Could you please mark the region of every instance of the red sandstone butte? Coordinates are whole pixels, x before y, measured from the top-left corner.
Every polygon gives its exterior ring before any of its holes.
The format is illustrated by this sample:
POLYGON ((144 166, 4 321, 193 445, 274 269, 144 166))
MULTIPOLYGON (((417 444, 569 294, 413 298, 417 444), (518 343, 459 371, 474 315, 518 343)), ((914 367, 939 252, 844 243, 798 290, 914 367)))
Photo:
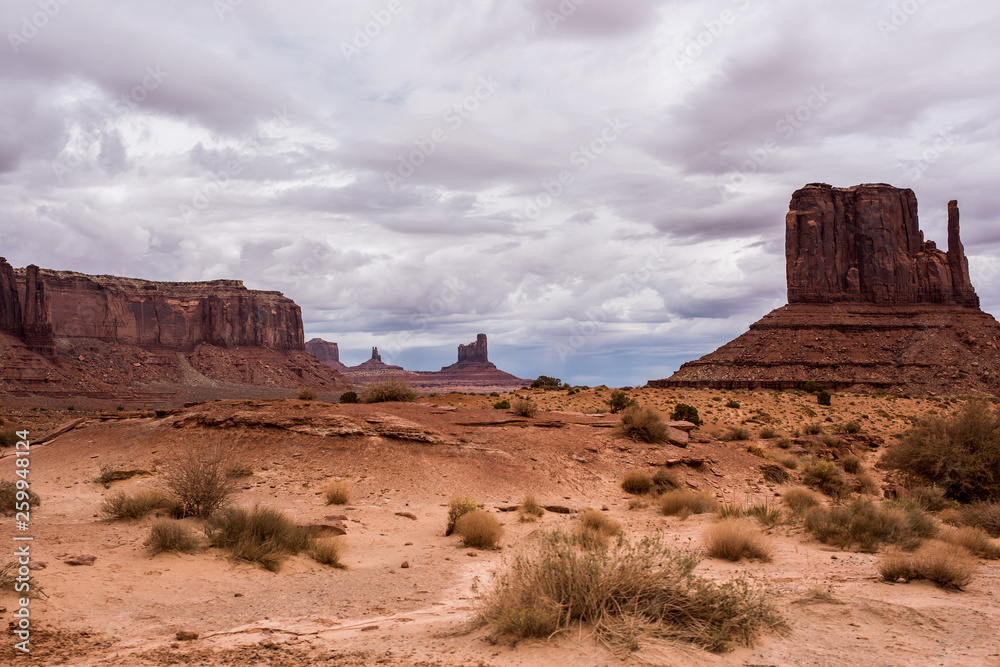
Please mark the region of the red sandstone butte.
POLYGON ((331 391, 349 386, 344 378, 306 353, 300 307, 279 292, 248 290, 241 281, 165 282, 41 269, 35 265, 16 270, 0 257, 0 390, 17 395, 44 395, 52 397, 133 398, 169 401, 190 396, 190 388, 208 396, 239 394, 239 386, 293 389, 306 386, 331 391))
POLYGON ((650 381, 653 387, 703 387, 737 389, 785 389, 801 387, 807 381, 818 381, 829 389, 865 391, 875 389, 915 393, 1000 391, 1000 323, 979 308, 979 300, 969 278, 968 262, 960 239, 958 203, 948 203, 948 251, 939 250, 933 241, 925 241, 918 225, 917 204, 913 191, 880 184, 835 188, 825 184, 811 184, 793 194, 786 220, 786 274, 789 303, 752 325, 749 331, 710 354, 685 364, 669 379, 650 381))

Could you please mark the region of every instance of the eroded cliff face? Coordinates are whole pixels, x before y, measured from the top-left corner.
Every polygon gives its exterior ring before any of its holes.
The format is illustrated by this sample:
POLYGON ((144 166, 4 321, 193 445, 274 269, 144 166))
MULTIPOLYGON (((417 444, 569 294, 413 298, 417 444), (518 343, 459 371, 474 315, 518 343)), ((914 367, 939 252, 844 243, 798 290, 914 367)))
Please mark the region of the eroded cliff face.
POLYGON ((22 330, 13 320, 8 324, 5 312, 0 312, 5 332, 20 336, 32 347, 52 338, 95 338, 103 341, 189 351, 202 343, 223 347, 260 347, 275 350, 304 350, 304 336, 300 308, 279 292, 249 291, 239 280, 221 280, 202 282, 158 282, 109 276, 91 276, 74 272, 45 270, 31 265, 25 270, 12 269, 3 261, 0 271, 0 292, 9 293, 3 283, 13 273, 22 311, 22 330))
POLYGON ((789 304, 850 302, 888 305, 927 304, 954 304, 976 308, 980 303, 970 281, 967 261, 959 235, 959 210, 955 200, 948 204, 949 246, 947 253, 938 249, 933 241, 925 241, 918 225, 917 201, 913 191, 882 184, 837 188, 822 184, 813 184, 794 192, 786 219, 786 268, 789 304))
POLYGON ((467 345, 460 344, 458 347, 458 363, 461 364, 467 362, 472 363, 479 362, 488 363, 487 337, 486 334, 478 334, 476 341, 467 345))

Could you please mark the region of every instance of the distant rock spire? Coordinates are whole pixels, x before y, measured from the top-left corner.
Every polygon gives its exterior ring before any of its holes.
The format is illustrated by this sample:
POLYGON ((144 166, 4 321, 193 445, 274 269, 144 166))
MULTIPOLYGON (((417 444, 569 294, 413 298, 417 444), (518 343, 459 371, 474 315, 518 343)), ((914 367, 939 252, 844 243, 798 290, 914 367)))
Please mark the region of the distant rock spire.
POLYGON ((373 347, 372 349, 372 353, 371 360, 380 362, 382 361, 377 347, 373 347))
POLYGON ((458 345, 458 363, 469 362, 488 362, 487 343, 487 334, 479 333, 476 341, 467 345, 458 345))

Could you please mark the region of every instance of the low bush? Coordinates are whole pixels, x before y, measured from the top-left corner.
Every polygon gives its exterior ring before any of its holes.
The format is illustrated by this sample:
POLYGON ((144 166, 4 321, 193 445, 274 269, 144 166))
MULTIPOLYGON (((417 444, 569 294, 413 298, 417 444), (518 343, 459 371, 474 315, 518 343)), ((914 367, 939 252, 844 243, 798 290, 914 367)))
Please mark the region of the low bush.
POLYGON ((342 559, 344 550, 344 543, 342 538, 338 536, 337 537, 315 540, 308 547, 306 551, 307 555, 318 563, 332 567, 342 569, 346 569, 346 565, 342 563, 342 559))
POLYGON ((765 426, 760 429, 759 434, 759 438, 767 440, 774 439, 778 437, 778 433, 776 429, 770 426, 765 426))
POLYGON ((530 384, 531 388, 554 389, 559 389, 562 385, 561 379, 548 376, 541 375, 530 384))
POLYGON ((949 521, 958 525, 980 527, 994 538, 1000 538, 1000 503, 988 503, 982 502, 958 507, 953 511, 954 519, 949 521))
POLYGON ((1000 544, 992 540, 986 531, 978 527, 965 526, 943 533, 940 538, 942 541, 963 547, 972 554, 981 558, 993 560, 1000 559, 1000 544))
POLYGON ((669 516, 679 516, 683 518, 693 514, 714 512, 718 506, 718 501, 710 494, 706 492, 681 489, 669 491, 660 496, 657 503, 662 514, 669 516))
POLYGON ((0 448, 5 447, 15 447, 17 442, 21 440, 17 434, 17 429, 0 429, 0 448))
POLYGON ((393 378, 365 387, 360 396, 360 401, 367 404, 390 402, 413 402, 419 397, 419 393, 405 381, 393 378))
POLYGON ((281 511, 271 508, 257 506, 250 510, 228 506, 211 517, 205 530, 212 546, 223 548, 234 558, 260 564, 269 571, 278 572, 285 557, 299 553, 311 546, 307 529, 297 525, 281 511))
POLYGON ((622 532, 621 524, 609 518, 599 510, 589 509, 580 514, 581 527, 578 535, 581 545, 590 549, 606 549, 610 539, 619 536, 622 532))
POLYGON ((0 480, 0 514, 11 515, 18 511, 23 511, 23 505, 18 509, 19 504, 27 502, 29 507, 39 506, 41 502, 40 498, 37 493, 29 489, 18 489, 15 481, 6 480, 0 480))
POLYGON ((880 465, 888 469, 899 471, 916 483, 942 487, 947 497, 966 503, 977 501, 1000 501, 1000 424, 1000 409, 980 399, 966 402, 955 416, 947 417, 930 417, 920 422, 903 436, 899 443, 889 448, 882 457, 880 465))
POLYGON ((482 510, 476 509, 458 518, 455 525, 455 532, 461 537, 464 546, 481 549, 491 549, 496 548, 504 533, 504 528, 498 519, 491 514, 482 510))
POLYGON ((709 528, 704 537, 707 552, 710 557, 719 558, 736 562, 745 558, 770 562, 772 550, 768 540, 758 529, 745 522, 735 518, 728 518, 721 521, 709 528))
POLYGON ((820 435, 823 431, 822 425, 818 423, 811 423, 803 427, 803 433, 807 435, 820 435))
POLYGON ((129 493, 122 491, 112 493, 103 499, 99 511, 105 516, 112 519, 129 520, 139 519, 158 509, 176 509, 177 501, 165 492, 157 490, 144 490, 133 493, 129 493))
POLYGON ((324 489, 324 497, 327 505, 345 505, 350 502, 352 489, 350 484, 345 481, 341 481, 333 480, 324 489))
POLYGON ((511 409, 511 402, 507 399, 503 399, 503 400, 496 402, 493 407, 498 410, 504 410, 511 409))
POLYGON ((531 418, 535 416, 538 411, 538 407, 531 399, 519 398, 513 402, 512 407, 514 414, 519 416, 531 418))
POLYGON ((721 435, 719 439, 726 442, 750 440, 752 436, 751 432, 747 429, 743 427, 729 427, 726 432, 721 435))
POLYGON ((752 645, 762 633, 784 631, 786 624, 771 601, 768 591, 742 578, 721 585, 692 575, 698 560, 694 555, 670 549, 658 540, 648 538, 635 544, 621 538, 610 550, 583 550, 575 537, 553 532, 536 546, 517 555, 497 575, 482 601, 476 625, 490 625, 497 634, 519 638, 545 638, 581 622, 594 629, 598 639, 621 657, 641 648, 644 637, 691 643, 721 653, 737 645, 752 645))
POLYGON ((653 475, 652 479, 656 491, 661 492, 679 488, 682 486, 675 472, 666 466, 660 466, 653 475))
POLYGON ((861 493, 868 495, 880 495, 881 489, 875 479, 867 472, 859 472, 856 477, 857 480, 861 486, 861 493))
POLYGON ((193 553, 199 549, 200 543, 195 533, 187 526, 181 523, 167 519, 159 519, 152 524, 146 543, 151 555, 167 552, 193 553))
POLYGON ((878 568, 883 580, 890 582, 924 579, 932 582, 942 588, 954 590, 962 590, 972 581, 977 565, 969 552, 963 547, 953 544, 935 542, 925 546, 915 553, 910 554, 895 550, 889 552, 880 559, 878 568))
POLYGON ((809 489, 804 487, 794 487, 784 491, 782 495, 782 502, 795 514, 800 515, 813 508, 821 506, 821 497, 809 489))
POLYGON ((846 473, 857 475, 861 470, 862 464, 860 458, 854 455, 848 455, 840 459, 839 463, 846 473))
POLYGON ((809 510, 805 517, 805 526, 820 542, 847 549, 856 547, 858 551, 875 552, 883 545, 897 545, 909 549, 916 548, 923 539, 934 536, 938 530, 935 523, 918 507, 905 508, 886 503, 878 503, 858 498, 846 505, 827 509, 819 507, 809 510))
POLYGON ((688 404, 681 403, 677 403, 670 417, 671 420, 676 421, 687 421, 699 426, 703 423, 699 416, 698 409, 695 407, 688 404))
POLYGON ((844 431, 849 434, 857 434, 862 432, 862 425, 860 421, 856 420, 852 420, 844 426, 844 431))
POLYGON ((609 406, 611 413, 619 413, 629 407, 638 405, 638 403, 635 399, 630 397, 623 391, 613 390, 610 397, 604 402, 609 406))
POLYGON ((733 399, 729 399, 724 405, 728 408, 734 409, 738 409, 741 407, 739 402, 733 399))
POLYGON ((636 441, 651 443, 658 443, 665 442, 668 437, 668 427, 662 421, 658 413, 649 408, 638 406, 632 406, 625 409, 622 416, 619 428, 624 436, 636 441))
POLYGON ((936 512, 946 509, 955 505, 955 503, 946 498, 944 489, 936 486, 922 486, 915 487, 910 490, 912 498, 926 511, 936 512))
POLYGON ((297 394, 297 399, 302 400, 311 401, 316 399, 316 392, 309 388, 302 388, 297 394))
POLYGON ((799 466, 800 462, 798 457, 785 452, 777 452, 772 450, 766 453, 766 457, 785 468, 791 470, 797 470, 799 466))
POLYGON ((543 516, 544 510, 533 494, 527 494, 523 499, 519 508, 519 512, 521 516, 522 521, 532 521, 543 516))
POLYGON ((775 444, 778 447, 782 449, 790 449, 793 444, 790 438, 784 437, 780 437, 775 444))
POLYGON ((457 496, 450 499, 448 507, 447 523, 445 535, 450 536, 455 530, 457 520, 463 515, 476 510, 478 506, 475 500, 466 496, 457 496))
POLYGON ((621 482, 621 488, 627 493, 635 495, 642 495, 648 493, 654 487, 654 481, 651 475, 645 471, 639 470, 627 472, 621 482))
POLYGON ((178 512, 180 516, 208 517, 222 507, 236 491, 238 482, 228 473, 235 466, 235 458, 231 449, 223 446, 192 448, 180 454, 164 466, 163 481, 166 487, 178 501, 178 512))
POLYGON ((847 494, 847 486, 839 470, 833 463, 823 460, 818 460, 807 465, 803 472, 802 480, 805 485, 821 492, 833 498, 840 498, 847 494))
POLYGON ((830 406, 832 402, 832 396, 829 392, 825 391, 820 391, 817 395, 817 401, 819 405, 830 406))
POLYGON ((360 402, 360 399, 357 393, 353 391, 348 391, 341 394, 338 401, 342 404, 356 404, 360 402))

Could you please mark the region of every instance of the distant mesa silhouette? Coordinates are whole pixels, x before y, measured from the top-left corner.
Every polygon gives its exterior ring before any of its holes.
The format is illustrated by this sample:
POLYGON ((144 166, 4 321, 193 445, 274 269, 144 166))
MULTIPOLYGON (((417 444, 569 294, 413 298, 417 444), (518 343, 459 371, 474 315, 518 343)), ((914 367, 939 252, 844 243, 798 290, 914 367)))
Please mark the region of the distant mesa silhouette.
POLYGON ((793 193, 786 221, 786 270, 788 305, 776 309, 751 326, 749 331, 712 353, 683 365, 671 378, 649 382, 654 387, 704 387, 734 389, 799 389, 808 381, 818 381, 828 389, 861 391, 879 389, 913 393, 1000 391, 1000 324, 981 309, 969 275, 969 266, 960 237, 958 202, 948 202, 948 251, 943 251, 923 237, 918 225, 917 201, 913 191, 878 183, 839 189, 826 184, 811 184, 793 193))

